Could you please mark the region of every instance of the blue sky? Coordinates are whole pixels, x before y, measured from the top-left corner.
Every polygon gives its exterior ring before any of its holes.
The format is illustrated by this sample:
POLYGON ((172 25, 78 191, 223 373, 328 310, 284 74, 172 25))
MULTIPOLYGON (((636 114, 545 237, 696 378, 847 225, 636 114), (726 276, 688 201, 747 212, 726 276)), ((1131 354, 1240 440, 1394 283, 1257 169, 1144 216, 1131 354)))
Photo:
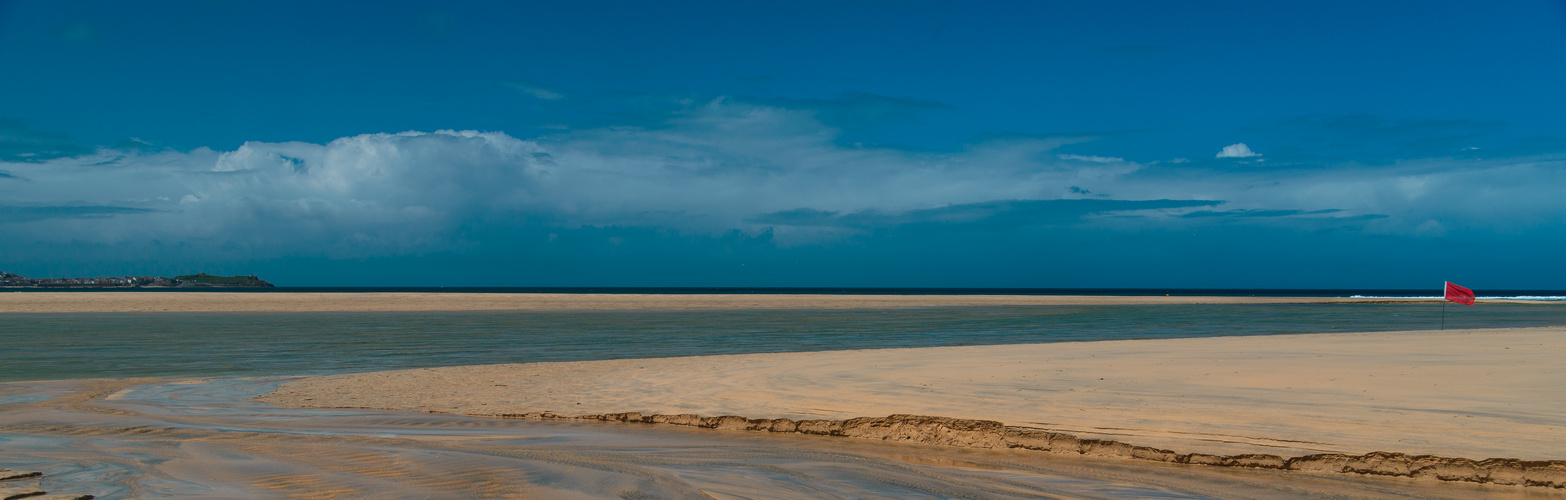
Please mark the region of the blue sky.
POLYGON ((774 5, 466 2, 440 4, 209 1, 153 3, 0 1, 0 270, 35 276, 214 273, 259 274, 283 285, 606 286, 1225 287, 1429 287, 1444 280, 1491 288, 1566 289, 1566 96, 1566 4, 1559 2, 1025 2, 793 2, 774 5))

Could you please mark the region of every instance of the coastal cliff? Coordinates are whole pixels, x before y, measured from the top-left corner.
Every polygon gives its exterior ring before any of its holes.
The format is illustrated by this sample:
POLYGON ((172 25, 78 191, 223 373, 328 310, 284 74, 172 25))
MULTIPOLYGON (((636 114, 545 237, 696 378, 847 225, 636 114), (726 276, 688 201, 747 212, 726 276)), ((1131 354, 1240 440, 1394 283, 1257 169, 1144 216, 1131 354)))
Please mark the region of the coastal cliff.
POLYGON ((0 271, 0 288, 210 288, 214 287, 227 288, 270 288, 275 286, 253 275, 245 276, 216 276, 203 273, 173 277, 151 276, 98 277, 82 278, 29 278, 7 272, 0 271))

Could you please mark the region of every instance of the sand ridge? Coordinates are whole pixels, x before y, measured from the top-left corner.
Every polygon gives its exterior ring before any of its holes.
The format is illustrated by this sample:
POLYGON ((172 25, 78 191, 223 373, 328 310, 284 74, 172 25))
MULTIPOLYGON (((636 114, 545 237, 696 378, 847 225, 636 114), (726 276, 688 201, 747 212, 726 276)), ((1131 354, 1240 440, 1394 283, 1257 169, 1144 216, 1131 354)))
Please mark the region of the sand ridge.
POLYGON ((1191 453, 1230 455, 1254 453, 1294 456, 1324 453, 1361 454, 1379 451, 1480 459, 1560 460, 1566 445, 1566 363, 1566 327, 1263 336, 761 354, 454 367, 312 377, 290 382, 260 400, 281 405, 397 409, 485 415, 548 412, 566 416, 623 413, 835 420, 902 414, 996 421, 1007 425, 1191 453))
POLYGON ((7 293, 0 289, 0 313, 155 312, 350 312, 393 311, 636 310, 659 309, 678 310, 703 309, 826 309, 963 306, 1048 305, 1376 303, 1405 303, 1434 302, 1430 299, 1314 297, 1097 296, 1043 295, 846 295, 824 294, 618 294, 365 292, 343 293, 290 292, 128 292, 124 291, 20 292, 7 293))

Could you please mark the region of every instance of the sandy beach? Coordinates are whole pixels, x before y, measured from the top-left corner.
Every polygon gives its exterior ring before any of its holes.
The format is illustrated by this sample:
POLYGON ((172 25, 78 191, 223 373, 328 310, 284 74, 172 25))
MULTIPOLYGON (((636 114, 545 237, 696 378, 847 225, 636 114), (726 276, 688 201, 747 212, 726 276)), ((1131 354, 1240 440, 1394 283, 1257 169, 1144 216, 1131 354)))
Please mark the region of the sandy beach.
POLYGON ((1566 327, 1264 336, 817 352, 454 367, 312 377, 290 382, 259 400, 289 406, 382 408, 483 415, 549 412, 569 416, 639 411, 642 415, 735 415, 755 419, 832 420, 906 414, 998 421, 1006 425, 1171 450, 1179 453, 1301 455, 1326 453, 1361 454, 1378 451, 1468 459, 1566 460, 1566 363, 1566 327))
POLYGON ((7 438, 0 460, 0 492, 9 495, 50 493, 47 498, 340 498, 495 498, 610 499, 630 498, 751 499, 889 498, 906 499, 1161 499, 1521 499, 1566 498, 1566 490, 1340 474, 1310 474, 1250 468, 1188 466, 1087 456, 1067 456, 1023 450, 999 450, 748 432, 723 432, 687 427, 483 418, 395 411, 285 408, 246 400, 271 389, 276 378, 194 380, 79 380, 0 384, 0 434, 7 438))
POLYGON ((112 312, 269 312, 478 311, 532 310, 543 311, 604 310, 773 309, 832 309, 953 306, 1174 304, 1283 304, 1435 302, 1431 299, 1308 297, 1100 296, 1014 295, 847 295, 775 294, 560 294, 538 293, 317 293, 295 292, 277 293, 255 292, 30 292, 0 293, 0 312, 37 313, 112 312))
MULTIPOLYGON (((647 432, 716 433, 739 439, 804 440, 801 449, 820 449, 819 435, 849 437, 841 442, 892 441, 902 445, 942 445, 942 449, 1071 456, 1070 460, 1135 460, 1321 472, 1358 472, 1450 481, 1542 486, 1554 493, 1566 486, 1566 371, 1566 326, 1523 328, 1240 336, 849 350, 459 366, 285 378, 278 387, 245 396, 267 408, 387 410, 462 419, 461 415, 610 427, 601 421, 635 423, 647 432)), ((879 309, 978 306, 1102 306, 1106 305, 1424 303, 1422 299, 1199 297, 832 295, 727 295, 122 292, 0 292, 0 313, 399 311, 639 311, 773 309, 879 309)), ((14 431, 45 436, 78 431, 27 424, 14 431)), ((645 351, 625 347, 624 357, 645 356, 645 351)), ((577 322, 550 327, 571 333, 577 322)), ((38 402, 39 411, 54 411, 54 403, 38 402)))

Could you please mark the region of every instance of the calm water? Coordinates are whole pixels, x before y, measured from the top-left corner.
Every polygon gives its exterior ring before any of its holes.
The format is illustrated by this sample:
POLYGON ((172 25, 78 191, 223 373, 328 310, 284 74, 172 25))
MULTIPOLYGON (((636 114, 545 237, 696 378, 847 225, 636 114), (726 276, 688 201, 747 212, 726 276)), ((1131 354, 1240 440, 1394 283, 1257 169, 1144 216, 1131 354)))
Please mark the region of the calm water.
MULTIPOLYGON (((243 376, 317 374, 452 365, 847 349, 1307 333, 1339 331, 1431 330, 1440 327, 1440 304, 1317 304, 1287 305, 1028 306, 875 310, 804 310, 416 313, 184 313, 0 314, 0 381, 143 376, 243 376)), ((1566 303, 1448 306, 1447 328, 1566 325, 1566 303)))

